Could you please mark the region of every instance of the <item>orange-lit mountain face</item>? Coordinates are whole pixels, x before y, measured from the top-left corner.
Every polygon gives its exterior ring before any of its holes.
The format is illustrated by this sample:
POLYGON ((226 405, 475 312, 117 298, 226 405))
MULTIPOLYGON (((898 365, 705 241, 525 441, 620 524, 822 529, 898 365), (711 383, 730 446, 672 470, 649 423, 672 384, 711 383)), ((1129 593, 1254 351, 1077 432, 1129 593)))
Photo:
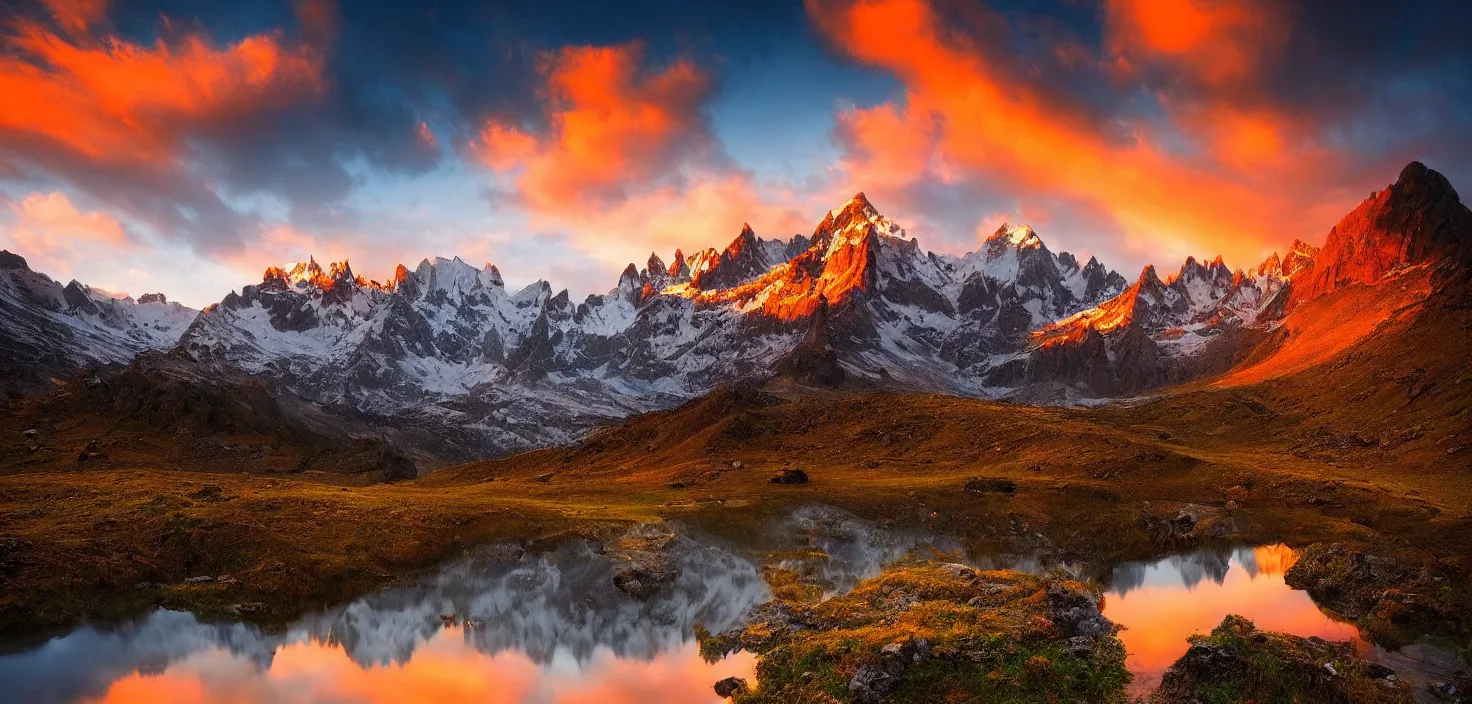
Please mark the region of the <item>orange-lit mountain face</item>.
POLYGON ((1249 273, 1228 271, 1219 259, 1206 268, 1189 258, 1178 274, 1163 282, 1150 266, 1119 297, 1034 332, 1031 363, 1053 381, 1082 383, 1105 396, 1222 372, 1246 358, 1254 370, 1251 374, 1232 373, 1226 379, 1257 381, 1326 360, 1365 337, 1394 310, 1424 300, 1438 271, 1465 268, 1472 232, 1472 216, 1444 176, 1413 161, 1388 188, 1377 191, 1331 229, 1323 249, 1295 240, 1284 258, 1274 254, 1249 273), (1351 306, 1309 304, 1344 289, 1359 302, 1351 306), (1313 335, 1279 334, 1314 329, 1313 335), (1314 319, 1332 310, 1333 320, 1314 319))
POLYGON ((1371 195, 1330 230, 1323 249, 1313 256, 1311 267, 1294 286, 1289 303, 1291 308, 1351 284, 1374 284, 1399 269, 1426 263, 1435 264, 1448 261, 1466 262, 1472 249, 1472 215, 1445 177, 1416 161, 1404 168, 1395 183, 1371 195))
POLYGON ((1417 303, 1432 284, 1432 271, 1466 263, 1472 217, 1443 177, 1417 163, 1333 227, 1322 250, 1300 241, 1248 270, 1191 258, 1165 277, 1150 265, 1131 284, 1093 258, 1083 264, 1066 252, 1053 253, 1028 225, 1004 224, 974 252, 959 258, 928 253, 861 193, 825 215, 810 234, 765 240, 746 225, 726 247, 628 265, 611 291, 576 302, 544 281, 509 292, 497 267, 440 259, 399 267, 386 285, 359 278, 345 262, 322 267, 313 261, 268 270, 260 284, 245 287, 202 312, 178 338, 178 350, 199 364, 228 366, 266 379, 285 391, 455 460, 573 439, 586 428, 637 412, 668 406, 727 382, 790 375, 803 381, 856 388, 894 388, 1050 402, 1113 397, 1221 374, 1250 363, 1252 380, 1317 363, 1368 335, 1389 310, 1417 303), (1346 296, 1386 302, 1350 309, 1333 302, 1346 296), (1394 296, 1365 291, 1394 280, 1394 296), (1337 332, 1303 334, 1329 323, 1337 332))

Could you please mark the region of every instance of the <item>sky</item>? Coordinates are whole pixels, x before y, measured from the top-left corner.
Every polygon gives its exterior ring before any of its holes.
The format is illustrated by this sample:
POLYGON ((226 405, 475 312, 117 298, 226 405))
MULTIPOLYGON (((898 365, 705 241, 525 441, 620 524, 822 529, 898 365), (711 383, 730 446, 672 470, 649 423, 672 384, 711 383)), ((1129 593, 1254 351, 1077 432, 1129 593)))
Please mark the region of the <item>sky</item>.
POLYGON ((120 294, 155 292, 200 307, 259 279, 265 268, 305 259, 348 260, 362 277, 388 281, 396 265, 436 256, 497 265, 511 287, 545 279, 577 296, 609 290, 627 263, 727 244, 748 222, 762 238, 810 233, 824 213, 860 191, 931 251, 963 255, 1005 222, 1031 224, 1051 249, 1093 256, 1132 279, 1146 263, 1173 270, 1190 254, 1247 269, 1297 239, 1320 244, 1335 221, 1412 160, 1421 160, 1461 187, 1472 183, 1472 41, 1472 3, 1268 0, 839 0, 712 2, 508 0, 232 0, 6 0, 0 3, 0 246, 25 256, 33 269, 120 294))

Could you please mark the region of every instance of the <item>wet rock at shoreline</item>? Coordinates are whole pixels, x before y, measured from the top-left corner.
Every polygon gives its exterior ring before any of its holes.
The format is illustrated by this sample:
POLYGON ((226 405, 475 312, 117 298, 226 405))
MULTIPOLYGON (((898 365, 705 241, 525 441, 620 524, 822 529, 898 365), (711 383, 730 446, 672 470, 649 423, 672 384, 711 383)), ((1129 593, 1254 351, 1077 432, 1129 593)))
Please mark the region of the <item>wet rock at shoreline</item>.
POLYGON ((626 561, 627 565, 615 572, 613 582, 617 588, 639 599, 648 599, 666 585, 674 581, 677 575, 669 549, 677 538, 675 533, 662 524, 642 524, 632 529, 620 539, 615 552, 617 557, 626 561))
POLYGON ((1437 572, 1435 564, 1416 566, 1391 556, 1369 554, 1343 545, 1316 543, 1299 551, 1297 562, 1285 573, 1285 581, 1294 588, 1306 590, 1320 604, 1348 618, 1357 620, 1378 643, 1396 645, 1409 641, 1419 632, 1466 633, 1470 626, 1465 603, 1467 597, 1465 584, 1437 572))
POLYGON ((745 679, 736 677, 729 677, 719 681, 714 684, 714 690, 717 695, 724 698, 728 698, 734 695, 748 691, 748 685, 745 679))
POLYGON ((1190 649, 1165 672, 1160 686, 1150 697, 1151 704, 1192 704, 1209 701, 1288 701, 1308 703, 1354 702, 1362 704, 1409 704, 1412 700, 1411 689, 1388 668, 1357 658, 1351 644, 1331 642, 1315 637, 1305 637, 1258 630, 1253 623, 1241 616, 1229 615, 1208 636, 1192 636, 1190 649))

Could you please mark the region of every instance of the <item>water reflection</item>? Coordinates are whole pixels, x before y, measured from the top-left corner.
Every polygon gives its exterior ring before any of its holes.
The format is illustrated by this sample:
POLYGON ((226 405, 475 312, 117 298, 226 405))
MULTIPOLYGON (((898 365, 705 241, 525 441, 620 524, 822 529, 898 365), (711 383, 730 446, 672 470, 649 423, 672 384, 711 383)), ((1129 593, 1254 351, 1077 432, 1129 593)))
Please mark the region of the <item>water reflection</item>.
POLYGON ((779 561, 779 566, 796 571, 806 580, 823 586, 826 596, 848 593, 860 582, 878 575, 885 567, 909 556, 956 561, 981 569, 1011 569, 1036 573, 1042 571, 1042 564, 1036 555, 967 555, 963 545, 953 537, 910 526, 878 526, 846 512, 823 505, 810 505, 795 510, 790 519, 779 526, 774 534, 778 545, 809 548, 812 552, 779 561))
MULTIPOLYGON (((632 597, 616 588, 612 575, 629 563, 594 543, 573 542, 547 554, 527 555, 512 547, 490 549, 458 561, 409 586, 384 590, 346 605, 307 616, 278 634, 241 624, 205 624, 186 613, 162 611, 112 629, 82 628, 27 651, 0 657, 0 689, 19 702, 107 701, 112 702, 480 701, 533 703, 616 702, 715 702, 713 682, 733 675, 753 680, 753 657, 739 653, 713 664, 704 663, 692 638, 696 623, 718 632, 735 626, 756 605, 771 598, 751 552, 679 536, 668 548, 676 577, 645 600, 632 597)), ((794 512, 782 548, 818 548, 828 553, 810 562, 836 589, 845 589, 919 546, 936 553, 932 536, 880 530, 841 511, 815 507, 794 512)), ((947 551, 960 547, 940 540, 947 551)))
POLYGON ((1115 569, 1105 600, 1104 615, 1127 628, 1119 634, 1127 649, 1127 666, 1136 675, 1131 692, 1140 696, 1154 689, 1164 671, 1187 650, 1189 635, 1208 632, 1230 613, 1245 616, 1262 629, 1342 641, 1359 639, 1356 627, 1331 619, 1318 608, 1306 592, 1294 590, 1285 583, 1283 575, 1296 559, 1292 551, 1282 544, 1217 552, 1205 551, 1174 556, 1151 563, 1128 563, 1115 569))
MULTIPOLYGON (((753 680, 754 657, 740 652, 716 663, 704 663, 692 638, 696 623, 718 632, 734 626, 771 595, 757 568, 762 550, 790 550, 785 565, 820 581, 830 593, 842 592, 909 554, 942 556, 985 568, 1040 569, 1035 556, 965 556, 959 543, 921 531, 882 528, 830 508, 811 507, 795 511, 760 547, 720 546, 704 539, 677 538, 668 548, 676 577, 648 599, 637 599, 615 588, 613 575, 627 563, 594 543, 574 542, 552 552, 530 556, 513 547, 490 549, 451 564, 409 586, 385 590, 340 607, 309 615, 279 633, 239 624, 204 624, 188 613, 161 611, 110 629, 82 628, 26 651, 0 657, 0 699, 29 702, 342 702, 477 701, 530 704, 717 702, 711 684, 730 675, 753 680)), ((1164 671, 1188 648, 1187 636, 1208 631, 1229 614, 1242 614, 1264 629, 1357 642, 1364 656, 1381 661, 1422 689, 1428 674, 1442 680, 1460 664, 1447 654, 1421 645, 1391 654, 1360 642, 1354 626, 1329 619, 1304 592, 1289 589, 1282 578, 1296 556, 1280 545, 1182 554, 1151 562, 1120 565, 1113 572, 1103 612, 1121 626, 1135 695, 1149 694, 1164 671)))

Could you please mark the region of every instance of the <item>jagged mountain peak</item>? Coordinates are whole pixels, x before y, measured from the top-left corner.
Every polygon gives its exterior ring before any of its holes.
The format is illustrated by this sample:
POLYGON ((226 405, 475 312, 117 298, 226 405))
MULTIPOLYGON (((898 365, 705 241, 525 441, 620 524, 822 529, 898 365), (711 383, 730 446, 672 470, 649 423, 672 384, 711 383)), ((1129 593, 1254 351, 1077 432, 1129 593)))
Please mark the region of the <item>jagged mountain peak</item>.
POLYGON ((1148 264, 1143 267, 1141 272, 1137 279, 1137 283, 1143 283, 1148 282, 1157 284, 1162 283, 1158 275, 1154 264, 1148 264))
POLYGON ((1257 276, 1276 275, 1280 274, 1283 269, 1282 261, 1278 253, 1275 251, 1262 262, 1258 266, 1254 271, 1257 276))
POLYGON ((858 219, 867 219, 878 217, 880 213, 863 192, 858 192, 839 207, 829 211, 830 215, 837 219, 845 215, 858 219))
POLYGON ((1472 257, 1472 215, 1448 180, 1441 174, 1419 162, 1411 162, 1400 173, 1396 182, 1372 194, 1331 229, 1322 248, 1312 257, 1312 265, 1295 280, 1290 307, 1350 284, 1376 282, 1391 272, 1405 267, 1431 263, 1453 262, 1465 266, 1472 257))
POLYGON ((7 270, 17 270, 28 271, 30 270, 24 257, 6 250, 0 250, 0 269, 7 270))
POLYGON ((1042 240, 1037 236, 1033 228, 1027 224, 1014 225, 1010 223, 1005 223, 985 240, 990 252, 994 247, 1007 246, 1020 249, 1028 249, 1043 247, 1042 240))

